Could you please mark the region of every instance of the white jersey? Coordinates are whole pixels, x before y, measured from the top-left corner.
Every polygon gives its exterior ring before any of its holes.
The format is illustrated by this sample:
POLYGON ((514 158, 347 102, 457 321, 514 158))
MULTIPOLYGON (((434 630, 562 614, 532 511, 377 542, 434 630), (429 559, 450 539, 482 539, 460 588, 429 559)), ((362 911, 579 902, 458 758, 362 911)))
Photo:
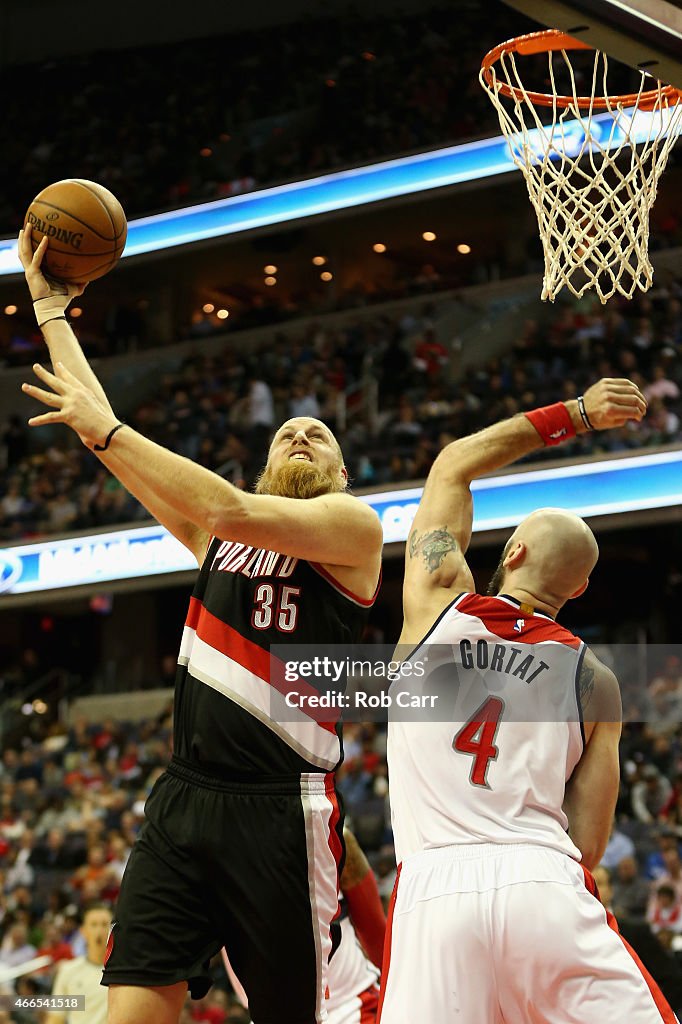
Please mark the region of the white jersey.
MULTIPOLYGON (((397 862, 424 850, 460 844, 533 844, 553 848, 578 860, 582 856, 567 834, 568 821, 562 809, 566 784, 582 754, 584 742, 578 683, 585 648, 583 642, 550 618, 510 598, 462 594, 445 609, 422 642, 407 658, 414 670, 409 680, 409 693, 435 696, 428 720, 403 720, 394 700, 388 732, 388 760, 392 820, 397 862), (421 662, 423 675, 416 670, 421 662)), ((406 689, 406 678, 403 674, 392 684, 391 693, 406 689)))

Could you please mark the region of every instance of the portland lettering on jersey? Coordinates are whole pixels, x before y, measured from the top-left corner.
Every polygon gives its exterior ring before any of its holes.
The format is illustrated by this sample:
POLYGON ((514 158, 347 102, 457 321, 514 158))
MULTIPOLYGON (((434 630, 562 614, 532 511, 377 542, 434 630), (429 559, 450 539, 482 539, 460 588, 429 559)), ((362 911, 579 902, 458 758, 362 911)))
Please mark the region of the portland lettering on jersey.
POLYGON ((251 579, 262 577, 286 578, 292 576, 299 559, 264 549, 260 549, 234 541, 225 541, 220 544, 211 564, 211 571, 237 573, 251 579))
POLYGON ((530 684, 542 673, 549 669, 549 665, 532 654, 524 654, 523 648, 499 643, 492 644, 483 639, 478 640, 474 648, 470 639, 462 639, 459 644, 462 668, 467 669, 475 669, 501 672, 521 679, 530 684))

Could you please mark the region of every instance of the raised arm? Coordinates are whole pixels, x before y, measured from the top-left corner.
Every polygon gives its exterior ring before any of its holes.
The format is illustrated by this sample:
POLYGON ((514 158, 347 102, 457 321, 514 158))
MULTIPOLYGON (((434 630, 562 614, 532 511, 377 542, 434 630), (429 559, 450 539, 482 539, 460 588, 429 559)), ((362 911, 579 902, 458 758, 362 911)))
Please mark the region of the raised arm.
POLYGON ((564 808, 569 824, 569 835, 582 854, 582 862, 591 871, 601 860, 608 841, 618 794, 620 775, 618 749, 621 732, 622 707, 618 682, 614 674, 587 649, 582 665, 579 684, 586 742, 585 749, 566 787, 564 808))
POLYGON ((473 589, 473 578, 464 557, 471 538, 473 507, 470 485, 473 480, 499 469, 544 446, 557 444, 589 429, 600 430, 623 425, 630 419, 641 420, 646 410, 646 401, 636 385, 625 379, 603 379, 588 389, 583 398, 528 412, 495 424, 476 434, 454 441, 441 451, 431 468, 407 543, 403 599, 405 623, 404 640, 409 643, 409 635, 419 634, 423 623, 430 623, 458 592, 473 589))
MULTIPOLYGON (((43 238, 34 254, 31 245, 31 225, 19 233, 18 251, 34 306, 37 321, 46 342, 53 368, 60 362, 79 381, 88 388, 114 422, 115 416, 105 391, 84 354, 77 338, 65 316, 66 310, 73 299, 83 293, 85 285, 68 285, 46 278, 40 267, 48 244, 47 236, 43 238)), ((126 466, 112 460, 109 468, 130 493, 134 495, 156 520, 166 527, 177 539, 191 550, 200 564, 204 556, 209 534, 176 510, 171 504, 162 500, 149 486, 142 463, 126 466)))
POLYGON ((68 307, 74 298, 83 294, 86 285, 66 284, 46 277, 42 272, 41 265, 49 243, 46 235, 33 254, 31 242, 32 227, 28 223, 26 228, 19 232, 18 253, 22 264, 33 303, 36 319, 47 345, 53 367, 60 362, 84 384, 91 389, 102 404, 111 409, 108 399, 97 377, 87 360, 78 340, 65 316, 68 307))
POLYGON ((151 510, 156 499, 202 532, 197 536, 214 535, 223 540, 238 540, 255 547, 271 548, 292 556, 326 564, 351 567, 372 566, 377 577, 383 532, 378 517, 366 504, 345 493, 332 493, 304 500, 278 496, 247 494, 208 470, 147 439, 128 426, 121 426, 110 409, 59 362, 54 375, 36 363, 33 371, 52 391, 25 383, 22 390, 55 410, 30 418, 30 426, 57 423, 67 423, 120 481, 151 510))

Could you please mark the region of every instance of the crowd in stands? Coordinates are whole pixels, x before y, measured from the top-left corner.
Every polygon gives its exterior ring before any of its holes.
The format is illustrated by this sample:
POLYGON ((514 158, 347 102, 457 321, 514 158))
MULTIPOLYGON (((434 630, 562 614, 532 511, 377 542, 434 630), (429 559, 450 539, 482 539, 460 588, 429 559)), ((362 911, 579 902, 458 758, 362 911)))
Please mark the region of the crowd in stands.
MULTIPOLYGON (((0 169, 0 234, 13 234, 20 226, 29 201, 50 182, 69 177, 90 178, 111 189, 120 199, 129 216, 245 192, 264 185, 442 145, 496 131, 496 113, 477 81, 479 63, 488 49, 507 38, 538 26, 497 3, 492 20, 484 4, 437 5, 413 15, 367 16, 357 7, 319 19, 161 46, 70 56, 21 67, 22 94, 5 110, 3 160, 0 169), (48 117, 37 121, 32 115, 53 94, 61 98, 48 117)), ((16 69, 8 67, 1 76, 7 94, 15 94, 16 69)))
MULTIPOLYGON (((71 57, 23 71, 21 103, 8 105, 0 181, 0 235, 17 231, 29 199, 50 181, 73 175, 97 180, 117 193, 130 215, 251 190, 255 187, 496 131, 495 115, 474 74, 487 48, 518 31, 519 20, 500 5, 492 22, 482 5, 459 4, 396 20, 348 17, 158 48, 71 57), (39 109, 46 95, 60 95, 48 118, 26 117, 27 106, 39 109), (113 125, 109 110, 121 111, 113 125)), ((447 442, 532 406, 574 397, 600 376, 628 376, 641 386, 650 404, 645 422, 602 435, 584 435, 550 454, 552 458, 624 451, 682 440, 682 281, 672 281, 630 302, 559 304, 547 317, 527 321, 510 350, 464 373, 457 372, 455 349, 437 339, 438 297, 426 299, 420 310, 391 318, 364 311, 349 326, 329 328, 322 319, 289 342, 273 328, 271 339, 244 358, 229 343, 219 356, 195 355, 161 379, 144 401, 118 412, 146 436, 216 471, 239 487, 251 487, 264 462, 272 428, 287 416, 318 415, 336 431, 356 487, 424 478, 436 454, 447 442), (362 402, 369 380, 377 382, 378 407, 362 402)), ((84 953, 78 925, 84 907, 98 899, 113 905, 150 789, 171 755, 171 707, 156 718, 136 723, 75 721, 70 728, 33 717, 29 734, 4 748, 0 760, 0 969, 47 953, 53 964, 16 987, 20 993, 49 992, 59 961, 84 953)), ((671 654, 642 693, 631 692, 621 748, 622 778, 614 827, 598 876, 603 901, 655 942, 658 966, 671 968, 666 993, 678 1013, 682 1006, 682 664, 671 654)), ((14 415, 0 429, 0 543, 144 520, 148 513, 61 427, 43 441, 14 415)), ((389 814, 385 730, 381 725, 350 723, 345 730, 346 759, 337 776, 349 819, 379 878, 381 895, 387 903, 396 873, 389 814)), ((218 988, 183 1012, 181 1023, 242 1024, 247 1018, 231 997, 221 966, 214 965, 218 988)), ((35 1012, 0 1013, 0 1024, 30 1024, 35 1012)), ((5 84, 14 90, 17 72, 4 72, 5 84)))
POLYGON ((485 130, 495 119, 472 73, 492 34, 481 12, 443 8, 404 19, 365 19, 357 15, 270 28, 167 45, 57 59, 25 73, 22 101, 8 112, 7 158, 0 173, 0 224, 7 233, 17 229, 30 198, 53 179, 76 176, 94 179, 114 191, 130 215, 251 190, 265 183, 295 178, 400 152, 423 148, 485 130), (26 107, 57 89, 64 98, 50 123, 28 134, 26 107), (106 113, 113 108, 121 113, 114 125, 106 113), (71 140, 67 151, 58 144, 64 136, 71 140), (476 30, 486 29, 485 41, 476 39, 476 30), (468 59, 465 66, 460 46, 463 38, 468 59))
MULTIPOLYGON (((80 718, 68 729, 55 723, 26 735, 17 746, 4 746, 0 767, 0 968, 17 967, 36 957, 48 955, 52 963, 17 983, 16 991, 27 996, 49 993, 60 961, 84 955, 85 945, 79 927, 84 909, 100 903, 114 906, 127 860, 143 817, 144 801, 171 754, 171 711, 170 706, 156 718, 133 725, 108 719, 95 726, 80 718)), ((229 998, 225 973, 216 968, 219 990, 193 1007, 186 1020, 224 1024, 249 1020, 229 998)), ((6 1024, 36 1022, 35 1011, 13 1011, 6 1024)), ((13 983, 5 983, 0 989, 4 993, 14 992, 13 983)))
MULTIPOLYGON (((355 487, 424 478, 437 452, 450 441, 522 410, 578 395, 600 376, 626 376, 638 382, 650 403, 645 421, 602 434, 584 435, 558 449, 536 453, 532 458, 581 456, 664 444, 682 439, 680 389, 682 385, 682 281, 670 278, 665 286, 628 302, 612 302, 605 308, 589 302, 559 304, 542 320, 527 320, 509 350, 464 373, 453 372, 454 349, 437 339, 438 299, 434 294, 417 309, 390 318, 365 311, 346 326, 327 326, 323 317, 291 341, 273 329, 271 338, 246 355, 228 342, 220 355, 189 356, 176 371, 164 374, 147 398, 132 409, 117 406, 117 412, 144 435, 212 469, 239 487, 250 487, 264 463, 273 428, 289 416, 308 415, 321 418, 337 431, 355 487), (376 382, 376 408, 365 399, 369 381, 376 382), (345 423, 339 420, 340 401, 345 409, 345 423)), ((30 432, 18 416, 11 417, 0 432, 5 468, 0 485, 0 541, 115 525, 147 518, 147 512, 62 428, 53 429, 46 442, 30 432)))
MULTIPOLYGON (((17 966, 39 955, 50 955, 52 964, 17 985, 25 992, 49 992, 59 960, 83 954, 83 939, 77 928, 83 909, 95 901, 114 905, 125 865, 143 818, 144 801, 169 758, 172 746, 171 704, 156 717, 134 723, 107 719, 94 723, 78 717, 69 727, 32 716, 30 727, 4 748, 0 762, 0 967, 17 966)), ((644 717, 626 724, 621 747, 622 781, 612 834, 597 876, 604 902, 614 911, 623 927, 653 942, 653 959, 675 1009, 682 1005, 682 736, 678 711, 682 702, 682 661, 673 653, 659 667, 642 698, 654 702, 665 692, 669 708, 677 707, 664 724, 644 717)), ((366 851, 376 873, 384 902, 388 903, 396 869, 390 822, 385 726, 380 723, 346 723, 344 735, 345 761, 338 773, 338 785, 344 799, 349 823, 366 851)), ((208 998, 186 1010, 183 1024, 198 1021, 224 1024, 246 1020, 233 1002, 219 959, 213 966, 218 987, 208 998)), ((14 1013, 7 1021, 23 1024, 24 1018, 14 1013)))

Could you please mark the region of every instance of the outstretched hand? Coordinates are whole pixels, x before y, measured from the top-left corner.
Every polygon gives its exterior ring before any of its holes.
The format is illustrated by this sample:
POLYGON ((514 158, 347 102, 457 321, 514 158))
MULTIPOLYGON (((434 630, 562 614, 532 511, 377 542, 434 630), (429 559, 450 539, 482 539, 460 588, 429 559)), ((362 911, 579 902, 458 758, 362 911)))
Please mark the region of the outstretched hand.
POLYGON ((58 362, 55 368, 56 372, 52 373, 36 362, 32 367, 37 377, 52 391, 27 383, 22 383, 22 389, 27 395, 40 401, 53 410, 30 418, 27 423, 32 427, 57 423, 64 423, 73 429, 87 447, 92 448, 103 443, 112 429, 118 422, 111 409, 102 403, 93 391, 80 382, 62 363, 58 362))
POLYGON ((630 380, 623 378, 603 378, 587 390, 583 397, 586 414, 593 428, 599 430, 621 427, 631 420, 640 422, 646 414, 647 402, 639 388, 630 380))
POLYGON ((41 265, 49 243, 47 236, 44 236, 34 253, 31 244, 32 227, 29 222, 19 233, 18 242, 18 255, 24 270, 31 296, 34 302, 40 299, 53 297, 57 299, 63 297, 63 310, 65 310, 74 298, 83 294, 87 283, 69 284, 52 279, 43 272, 41 265))

